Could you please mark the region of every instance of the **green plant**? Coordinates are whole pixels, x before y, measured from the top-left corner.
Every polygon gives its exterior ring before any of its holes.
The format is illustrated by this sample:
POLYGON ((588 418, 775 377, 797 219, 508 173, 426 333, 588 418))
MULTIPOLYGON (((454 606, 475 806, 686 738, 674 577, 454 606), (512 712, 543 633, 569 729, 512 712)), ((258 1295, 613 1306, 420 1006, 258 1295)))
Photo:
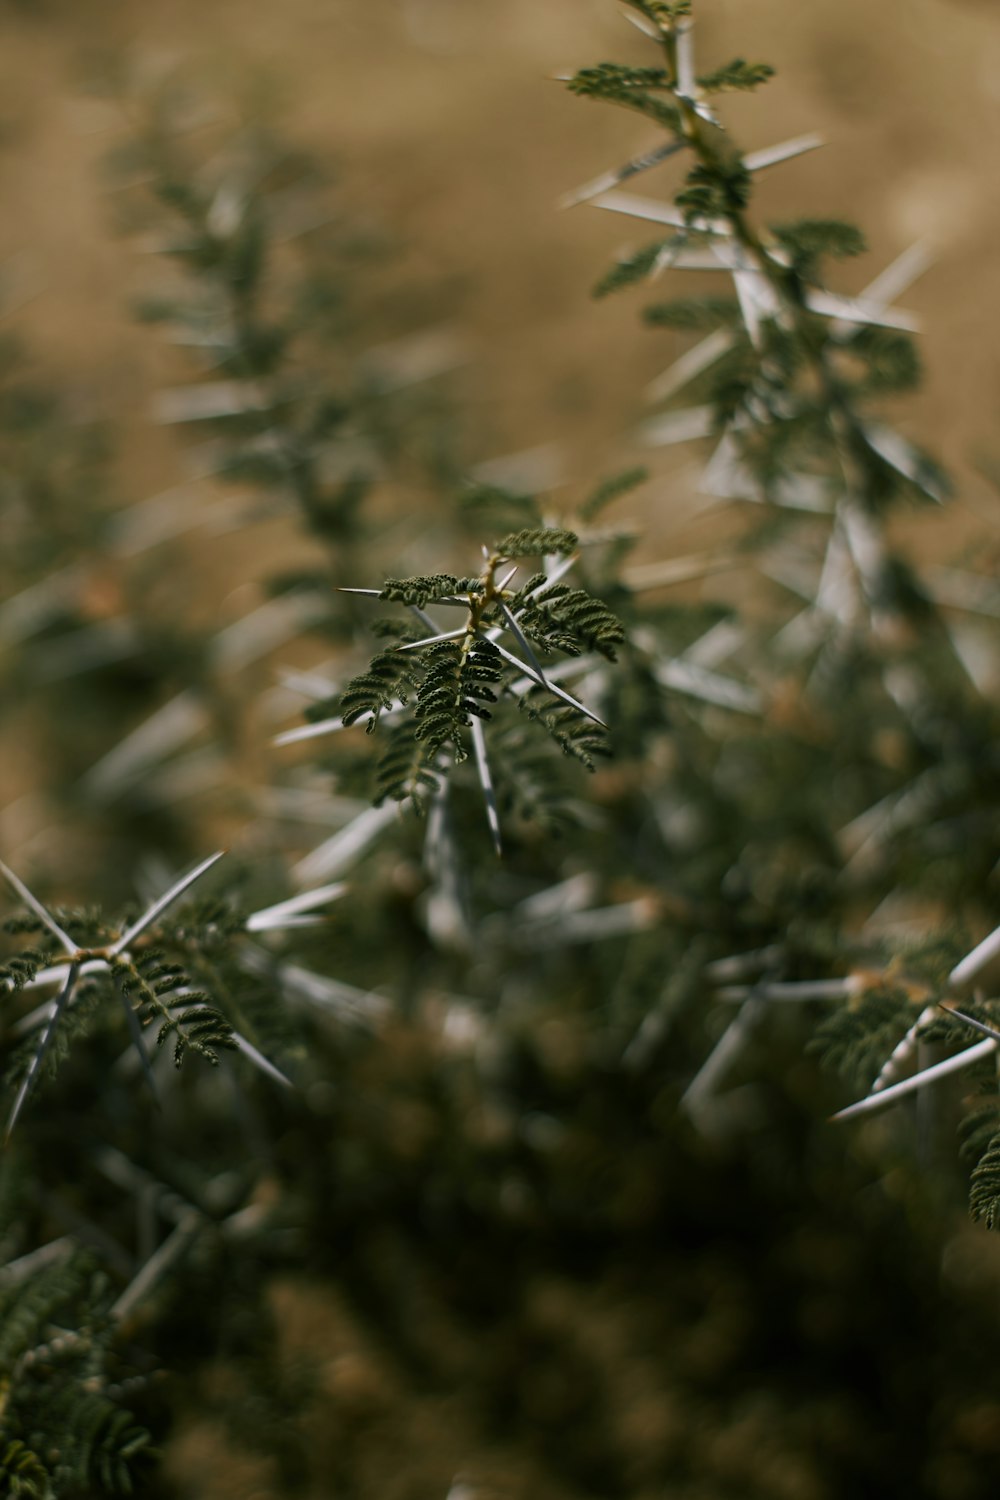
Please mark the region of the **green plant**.
MULTIPOLYGON (((568 79, 572 92, 639 112, 667 138, 571 197, 666 229, 597 284, 600 296, 676 271, 725 276, 727 293, 655 303, 646 322, 705 335, 656 385, 668 410, 645 425, 651 443, 712 438, 703 488, 753 517, 727 553, 638 565, 608 508, 648 477, 639 469, 603 480, 562 508, 493 487, 464 487, 460 529, 499 537, 469 576, 463 536, 404 537, 402 565, 367 514, 376 472, 336 469, 373 413, 351 370, 335 399, 304 378, 310 319, 278 314, 265 251, 269 176, 281 153, 226 155, 210 186, 156 133, 142 147, 157 193, 181 227, 158 246, 185 268, 184 290, 145 309, 209 355, 209 378, 171 396, 171 418, 211 423, 219 473, 282 506, 290 497, 320 560, 278 589, 311 604, 263 633, 261 653, 313 626, 335 645, 339 688, 319 669, 292 679, 313 699, 304 723, 279 735, 278 806, 333 807, 336 831, 309 850, 258 802, 240 806, 232 884, 177 905, 220 856, 179 878, 147 868, 148 903, 112 922, 121 876, 97 874, 85 909, 46 905, 4 866, 21 905, 2 970, 11 1098, 0 1297, 8 1299, 0 1460, 10 1494, 127 1493, 146 1461, 160 1411, 149 1344, 178 1374, 167 1403, 177 1421, 210 1412, 294 1494, 321 1462, 348 1494, 371 1459, 351 1400, 376 1427, 404 1379, 461 1392, 469 1444, 516 1433, 531 1457, 521 1484, 554 1494, 731 1485, 678 1431, 636 1443, 608 1364, 666 1402, 635 1318, 681 1354, 672 1399, 689 1427, 728 1420, 706 1370, 739 1388, 774 1332, 740 1255, 752 1255, 783 1340, 879 1389, 884 1351, 858 1375, 872 1282, 842 1233, 844 1213, 883 1282, 927 1299, 960 1368, 964 1325, 909 1251, 924 1231, 902 1227, 884 1183, 863 1201, 851 1195, 862 1172, 827 1125, 802 1128, 819 1083, 806 1057, 810 1047, 866 1095, 839 1115, 873 1112, 948 1075, 973 1080, 961 1136, 975 1218, 1000 1223, 999 1002, 985 985, 998 935, 973 946, 961 931, 988 927, 996 841, 997 709, 970 677, 946 596, 897 551, 888 521, 907 502, 944 502, 945 482, 929 459, 881 417, 879 401, 916 381, 910 319, 892 305, 918 266, 911 254, 854 299, 826 287, 826 264, 864 249, 858 231, 833 219, 759 226, 752 211, 754 174, 819 144, 812 137, 746 157, 722 128, 713 98, 766 83, 769 68, 740 60, 700 75, 693 59, 692 4, 637 0, 628 7, 656 49, 653 65, 603 64, 568 79), (318 1425, 330 1371, 289 1357, 276 1297, 294 1273, 347 1289, 362 1332, 340 1313, 337 1335, 376 1371, 368 1395, 337 1395, 337 1453, 318 1425), (715 601, 662 593, 740 563, 800 601, 744 618, 715 601), (677 1269, 727 1308, 721 1332, 689 1341, 677 1269), (669 203, 621 192, 620 184, 664 162, 683 177, 669 203), (920 941, 898 939, 885 909, 918 916, 920 941), (588 1277, 642 1290, 604 1307, 588 1277), (768 1214, 781 1224, 810 1217, 773 1249, 768 1214), (734 1222, 750 1224, 736 1255, 723 1251, 734 1222), (221 1369, 207 1367, 204 1326, 219 1342, 221 1369), (827 1246, 843 1273, 823 1280, 827 1246)), ((774 1432, 773 1402, 796 1413, 769 1460, 740 1470, 740 1494, 773 1494, 783 1474, 807 1494, 878 1480, 930 1495, 949 1462, 971 1495, 983 1466, 964 1416, 975 1374, 940 1395, 901 1333, 893 1416, 925 1414, 933 1434, 901 1464, 874 1432, 865 1402, 826 1375, 791 1397, 770 1365, 753 1433, 774 1432)), ((109 738, 99 799, 127 766, 140 790, 152 763, 210 729, 226 737, 234 660, 193 631, 187 685, 136 726, 109 738), (215 714, 191 716, 193 682, 215 714)), ((193 853, 205 821, 186 810, 163 847, 193 853)), ((410 420, 390 404, 373 424, 383 440, 410 420)))

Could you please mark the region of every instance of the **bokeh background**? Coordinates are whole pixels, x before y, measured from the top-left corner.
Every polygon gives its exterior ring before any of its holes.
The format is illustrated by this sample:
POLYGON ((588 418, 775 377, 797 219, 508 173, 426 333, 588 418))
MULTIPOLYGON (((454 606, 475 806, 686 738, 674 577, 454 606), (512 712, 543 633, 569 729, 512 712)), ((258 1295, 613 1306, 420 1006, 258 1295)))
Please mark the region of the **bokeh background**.
MULTIPOLYGON (((133 247, 116 238, 108 202, 96 189, 98 163, 122 124, 120 112, 93 92, 107 70, 141 79, 180 61, 220 98, 260 96, 289 133, 336 169, 343 199, 359 219, 380 223, 405 247, 411 286, 421 278, 468 331, 475 373, 465 384, 486 459, 491 453, 562 441, 572 470, 584 470, 622 439, 640 410, 643 386, 672 355, 671 335, 641 333, 628 301, 590 304, 587 293, 607 260, 633 233, 626 221, 591 209, 557 212, 557 199, 650 138, 644 122, 574 101, 552 78, 605 56, 640 57, 643 43, 606 0, 505 0, 501 6, 458 0, 218 0, 145 0, 141 6, 104 0, 7 0, 2 9, 0 192, 5 206, 0 241, 6 298, 38 352, 77 376, 93 411, 141 434, 128 449, 127 489, 164 484, 170 444, 155 444, 146 424, 160 355, 130 321, 126 298, 140 276, 133 247)), ((867 264, 846 268, 844 285, 860 284, 917 238, 934 248, 936 266, 905 299, 921 316, 928 377, 923 395, 908 407, 911 426, 963 474, 963 499, 973 505, 984 487, 969 472, 991 450, 1000 376, 995 330, 999 294, 995 272, 1000 206, 995 188, 1000 114, 1000 19, 993 5, 969 0, 754 0, 705 0, 699 7, 702 56, 714 60, 737 53, 771 61, 779 74, 761 96, 727 100, 726 116, 748 149, 816 129, 829 141, 824 152, 770 172, 760 187, 762 213, 845 216, 862 225, 872 245, 867 264)))
MULTIPOLYGON (((168 1493, 265 1499, 287 1494, 408 1497, 656 1495, 666 1455, 687 1454, 686 1500, 840 1500, 829 1476, 863 1474, 871 1492, 971 1497, 1000 1455, 1000 1405, 983 1372, 993 1358, 976 1334, 1000 1304, 994 1245, 950 1217, 944 1236, 908 1186, 877 1200, 832 1144, 702 1164, 697 1145, 646 1144, 598 1232, 620 1235, 621 1261, 599 1280, 557 1233, 503 1248, 523 1290, 507 1321, 449 1303, 451 1274, 477 1288, 496 1274, 496 1246, 470 1235, 453 1262, 419 1238, 412 1271, 395 1262, 408 1196, 441 1142, 407 1126, 426 1117, 435 1064, 406 1036, 381 1064, 402 1113, 385 1173, 400 1191, 365 1224, 349 1254, 371 1264, 376 1314, 343 1282, 276 1281, 270 1296, 287 1364, 322 1361, 322 1399, 288 1414, 299 1478, 281 1481, 210 1411, 240 1404, 243 1374, 232 1362, 205 1369, 167 1456, 168 1493), (429 1387, 392 1349, 377 1320, 396 1319, 435 1376, 429 1387), (532 1440, 484 1438, 477 1413, 491 1404, 532 1440), (899 1448, 910 1412, 929 1428, 911 1450, 899 1448), (875 1348, 869 1331, 879 1318, 892 1347, 875 1348)), ((641 328, 636 298, 592 302, 588 293, 613 254, 644 235, 586 206, 560 212, 559 198, 650 140, 643 122, 573 99, 553 78, 605 57, 642 58, 641 42, 604 0, 106 0, 0 0, 0 318, 58 383, 77 421, 108 423, 115 441, 114 490, 128 504, 190 479, 185 440, 153 419, 160 390, 191 377, 186 357, 134 321, 129 305, 149 284, 148 264, 119 232, 117 194, 103 166, 130 123, 110 84, 126 80, 128 97, 179 68, 225 111, 260 110, 329 167, 339 209, 394 248, 376 269, 385 304, 373 310, 373 339, 390 339, 443 320, 458 329, 467 360, 449 398, 466 457, 477 462, 528 451, 552 482, 588 480, 641 456, 656 476, 640 503, 651 556, 699 532, 691 455, 642 450, 636 436, 646 385, 685 347, 679 336, 641 328)), ((946 518, 914 521, 914 546, 949 555, 996 518, 1000 391, 997 162, 1000 143, 1000 16, 986 0, 698 0, 701 58, 714 64, 738 53, 775 64, 778 76, 760 96, 725 100, 725 115, 748 151, 815 129, 828 147, 765 177, 758 202, 765 217, 830 216, 858 221, 872 246, 865 264, 844 266, 842 286, 853 292, 916 239, 934 250, 934 266, 903 300, 922 318, 927 380, 900 423, 958 475, 958 498, 946 518)), ((575 1202, 617 1175, 614 1090, 595 1099, 568 1189, 575 1202)), ((4 735, 3 802, 44 787, 51 772, 25 735, 4 735)), ((228 567, 255 572, 254 541, 227 549, 228 567)), ((202 592, 233 590, 201 574, 202 592)))

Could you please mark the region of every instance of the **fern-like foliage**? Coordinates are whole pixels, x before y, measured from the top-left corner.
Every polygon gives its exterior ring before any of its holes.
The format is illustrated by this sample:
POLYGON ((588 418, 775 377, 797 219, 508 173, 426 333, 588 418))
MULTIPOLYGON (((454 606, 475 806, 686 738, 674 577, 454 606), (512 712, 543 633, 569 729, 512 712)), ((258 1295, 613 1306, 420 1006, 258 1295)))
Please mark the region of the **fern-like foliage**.
POLYGON ((707 94, 726 92, 749 92, 754 91, 774 76, 774 69, 770 65, 761 63, 748 63, 742 58, 737 58, 708 74, 698 75, 697 84, 707 94))
POLYGON ((34 1500, 88 1493, 114 1496, 131 1495, 151 1452, 151 1435, 111 1393, 110 1356, 115 1330, 109 1318, 110 1288, 87 1255, 76 1252, 7 1285, 0 1279, 0 1478, 3 1494, 34 1500))
POLYGON ((442 750, 448 748, 450 761, 459 765, 468 755, 463 732, 470 724, 470 716, 488 720, 498 696, 496 690, 503 678, 503 661, 495 645, 486 637, 469 637, 462 643, 440 642, 422 655, 423 675, 417 689, 412 729, 395 732, 379 760, 376 773, 379 800, 417 798, 436 784, 435 765, 442 750))
POLYGON ((643 314, 645 321, 652 326, 673 328, 677 330, 707 332, 723 327, 737 325, 740 321, 739 303, 733 298, 707 296, 700 298, 677 298, 647 307, 643 314))
POLYGON ((49 1474, 37 1453, 20 1439, 15 1438, 5 1443, 0 1454, 0 1492, 14 1500, 51 1500, 53 1493, 49 1474))
MULTIPOLYGON (((315 171, 300 153, 267 130, 249 129, 232 135, 211 164, 197 163, 182 150, 174 124, 175 103, 167 92, 123 154, 122 167, 140 173, 155 204, 135 204, 136 216, 151 223, 157 248, 186 274, 186 286, 145 296, 134 309, 141 320, 165 326, 176 340, 209 352, 206 364, 225 383, 207 387, 195 384, 167 398, 165 416, 173 422, 210 422, 220 437, 222 475, 270 494, 274 503, 293 498, 307 527, 323 541, 349 547, 358 534, 360 505, 372 484, 367 462, 331 476, 323 460, 349 420, 365 416, 361 393, 352 389, 326 389, 318 370, 304 382, 303 361, 317 359, 316 341, 328 332, 338 299, 309 266, 308 245, 300 252, 299 277, 290 285, 275 272, 274 240, 289 234, 282 199, 315 187, 315 171)), ((330 247, 341 279, 350 275, 348 254, 336 243, 330 247)))
POLYGON ((650 243, 638 250, 622 256, 597 282, 592 293, 595 299, 601 299, 615 292, 623 290, 647 279, 662 259, 667 258, 672 249, 680 250, 688 241, 688 235, 673 235, 650 243))
POLYGON ((401 579, 389 578, 384 584, 380 596, 384 600, 422 607, 450 596, 476 590, 481 586, 478 580, 464 580, 448 574, 435 574, 401 579))
MULTIPOLYGON (((39 954, 8 961, 10 991, 39 979, 59 986, 55 994, 16 1025, 13 1033, 22 1037, 9 1056, 6 1081, 17 1090, 7 1126, 9 1136, 34 1086, 45 1070, 51 1071, 67 1056, 75 1041, 100 1025, 124 1022, 151 1085, 152 1080, 142 1034, 144 1027, 158 1021, 158 1045, 172 1037, 176 1065, 190 1052, 215 1065, 220 1049, 239 1045, 231 1026, 214 1002, 204 981, 211 985, 239 967, 233 951, 246 929, 246 915, 215 897, 174 904, 222 857, 218 853, 201 862, 139 916, 129 912, 119 923, 107 923, 97 911, 59 914, 88 943, 74 950, 72 936, 4 866, 4 875, 33 906, 32 919, 44 927, 54 945, 45 956, 50 970, 39 977, 39 954), (191 977, 197 971, 203 983, 191 977)), ((26 921, 16 918, 13 926, 21 928, 26 921)))
MULTIPOLYGON (((679 371, 675 391, 689 384, 692 396, 714 409, 714 429, 726 442, 738 479, 726 478, 733 498, 764 498, 775 505, 855 508, 876 519, 902 497, 945 494, 940 477, 914 445, 883 434, 863 407, 871 394, 912 384, 917 364, 899 318, 876 307, 861 316, 826 291, 822 278, 824 262, 862 253, 865 239, 855 227, 835 219, 810 218, 759 229, 748 218, 753 180, 746 161, 702 100, 708 94, 755 88, 770 76, 770 68, 738 60, 691 78, 690 35, 685 36, 686 61, 682 65, 679 27, 690 31, 688 10, 639 4, 634 7, 654 26, 662 62, 648 69, 607 63, 576 75, 568 85, 577 94, 635 107, 650 99, 681 116, 662 120, 673 142, 680 134, 687 145, 688 171, 671 204, 687 226, 633 253, 610 272, 598 288, 600 295, 639 280, 657 268, 703 264, 705 243, 759 277, 760 298, 750 295, 746 279, 734 297, 673 298, 648 309, 649 324, 717 334, 687 375, 679 371), (821 478, 830 498, 818 498, 821 478), (842 305, 845 319, 831 324, 842 305)), ((880 582, 888 567, 889 548, 878 534, 878 545, 851 552, 861 604, 877 614, 888 609, 880 582)), ((623 168, 619 180, 655 162, 655 152, 623 168)), ((631 212, 626 194, 613 206, 631 212)))
POLYGON ((959 1154, 963 1160, 975 1166, 985 1154, 991 1143, 1000 1132, 1000 1097, 995 1096, 976 1108, 972 1109, 962 1120, 958 1128, 959 1154))
MULTIPOLYGON (((373 733, 383 709, 389 709, 397 702, 405 705, 408 701, 408 692, 417 684, 410 659, 397 650, 379 652, 371 661, 366 671, 351 680, 340 697, 339 706, 343 722, 347 727, 368 714, 367 733, 373 733)), ((325 701, 314 706, 311 715, 317 719, 323 717, 327 705, 325 701)))
MULTIPOLYGON (((393 728, 375 769, 376 799, 412 800, 419 807, 447 773, 469 760, 475 748, 476 772, 495 825, 494 793, 487 749, 478 726, 491 720, 505 699, 521 706, 560 748, 592 770, 595 755, 607 752, 603 726, 594 714, 549 676, 543 660, 560 655, 576 658, 591 650, 611 661, 626 637, 622 623, 603 600, 584 588, 573 588, 545 572, 535 574, 519 589, 511 588, 514 561, 534 557, 560 558, 559 571, 564 573, 581 540, 575 532, 560 526, 531 526, 506 534, 486 556, 484 571, 477 577, 436 574, 389 580, 377 596, 422 612, 437 604, 466 608, 465 624, 422 639, 380 621, 379 634, 396 638, 398 645, 375 654, 366 670, 351 680, 340 696, 312 706, 310 716, 321 721, 335 710, 346 727, 365 717, 371 733, 384 711, 411 708, 407 721, 393 728)), ((645 478, 645 470, 631 470, 600 485, 585 503, 589 516, 645 478)))
POLYGON ((568 83, 570 90, 581 97, 614 103, 636 111, 674 133, 680 133, 681 117, 679 110, 662 95, 671 88, 672 80, 667 70, 659 68, 635 68, 609 63, 581 70, 568 83))
POLYGON ((771 226, 771 230, 778 242, 788 254, 795 273, 804 280, 811 281, 817 279, 822 259, 826 257, 841 259, 859 256, 867 250, 866 238, 855 225, 840 220, 824 219, 804 219, 789 223, 771 226))
POLYGON ((173 1037, 175 1066, 180 1067, 188 1052, 194 1053, 213 1066, 218 1065, 220 1049, 232 1049, 235 1045, 231 1026, 206 993, 192 987, 189 976, 182 965, 172 961, 161 950, 149 949, 133 961, 111 960, 111 971, 126 1000, 132 1007, 142 1026, 160 1021, 157 1037, 158 1047, 173 1037))
POLYGON ((12 992, 19 991, 32 982, 40 969, 48 962, 50 955, 33 950, 26 950, 10 957, 0 964, 0 984, 12 992))
MULTIPOLYGON (((492 755, 499 808, 506 822, 541 835, 563 835, 579 822, 579 802, 575 795, 577 778, 571 775, 562 757, 552 755, 550 745, 535 732, 538 726, 550 732, 539 708, 525 703, 518 713, 498 725, 492 740, 494 748, 492 755)), ((597 735, 601 748, 594 749, 596 754, 607 754, 606 736, 597 735)))
POLYGON ((507 535, 497 544, 496 551, 501 558, 514 559, 548 554, 557 555, 569 555, 577 547, 579 538, 571 531, 560 528, 527 528, 507 535))
POLYGON ((565 754, 579 761, 590 771, 596 769, 596 757, 607 757, 611 752, 606 732, 568 707, 542 702, 542 690, 534 689, 519 701, 519 707, 530 719, 540 724, 565 754))
POLYGON ((1000 1228, 1000 1130, 990 1138, 973 1172, 970 1187, 970 1211, 973 1219, 982 1221, 987 1229, 1000 1228))
POLYGON ((569 655, 579 655, 584 650, 596 650, 610 660, 615 660, 617 647, 624 643, 625 633, 622 623, 603 602, 586 591, 559 584, 544 588, 544 576, 540 575, 530 581, 521 595, 521 620, 525 633, 545 651, 561 651, 569 655))
POLYGON ((409 800, 417 810, 421 809, 429 795, 435 791, 439 783, 438 776, 429 763, 426 743, 417 738, 415 723, 410 723, 391 730, 375 765, 374 794, 376 803, 392 800, 401 802, 409 800))
POLYGON ((875 1079, 882 1065, 916 1019, 920 1009, 903 987, 877 981, 866 987, 856 1001, 836 1010, 819 1024, 810 1046, 827 1067, 849 1080, 855 1090, 867 1089, 875 1079))
POLYGON ((440 642, 423 654, 424 675, 418 690, 414 716, 416 724, 415 738, 426 745, 428 756, 433 757, 445 744, 452 743, 457 759, 465 757, 460 731, 469 724, 471 714, 483 719, 491 716, 486 704, 496 702, 497 696, 491 684, 497 684, 502 680, 501 659, 495 646, 486 638, 472 639, 470 644, 461 646, 453 642, 440 642))

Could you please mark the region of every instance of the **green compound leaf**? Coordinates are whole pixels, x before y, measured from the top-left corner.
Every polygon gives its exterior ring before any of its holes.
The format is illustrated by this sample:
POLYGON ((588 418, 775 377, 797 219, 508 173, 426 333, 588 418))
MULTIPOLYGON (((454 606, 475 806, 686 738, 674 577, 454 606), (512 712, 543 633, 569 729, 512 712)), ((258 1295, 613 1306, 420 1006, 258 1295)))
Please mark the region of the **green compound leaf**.
POLYGON ((991 1230, 1000 1227, 1000 1132, 996 1132, 991 1138, 972 1175, 970 1190, 970 1212, 973 1219, 983 1222, 986 1228, 991 1230))
POLYGON ((496 553, 503 558, 512 559, 550 554, 568 555, 576 549, 579 540, 576 534, 566 529, 552 527, 528 529, 508 534, 497 544, 496 553))
POLYGON ((463 582, 456 577, 445 573, 401 579, 391 578, 386 580, 379 597, 384 600, 422 607, 439 599, 450 596, 460 590, 463 582))
POLYGON ((768 81, 774 76, 775 69, 771 65, 761 63, 751 64, 739 57, 724 66, 708 74, 699 76, 697 81, 701 89, 707 93, 715 93, 727 91, 752 91, 768 81))
POLYGON ((377 654, 370 663, 368 669, 351 680, 341 695, 339 701, 341 716, 345 726, 349 726, 366 714, 372 715, 366 729, 368 733, 373 733, 382 709, 390 709, 397 701, 406 704, 408 700, 408 693, 415 685, 413 666, 408 656, 397 650, 386 650, 377 654))
POLYGON ((562 651, 569 655, 580 655, 585 650, 597 650, 611 661, 616 658, 615 648, 626 639, 624 626, 604 603, 583 589, 572 589, 565 585, 554 585, 540 598, 529 596, 522 599, 521 625, 525 633, 546 651, 562 651))

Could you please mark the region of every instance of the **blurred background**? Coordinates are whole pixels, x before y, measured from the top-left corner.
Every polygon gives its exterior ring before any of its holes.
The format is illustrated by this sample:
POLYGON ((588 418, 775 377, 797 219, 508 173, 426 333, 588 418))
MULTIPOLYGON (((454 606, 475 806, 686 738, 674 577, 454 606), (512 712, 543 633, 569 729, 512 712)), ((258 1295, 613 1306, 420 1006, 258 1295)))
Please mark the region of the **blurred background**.
MULTIPOLYGON (((285 0, 281 7, 252 0, 145 0, 141 6, 110 1, 4 0, 0 82, 0 189, 5 207, 0 239, 7 320, 16 318, 37 351, 79 378, 81 403, 141 437, 128 445, 123 485, 132 495, 164 482, 170 444, 155 444, 146 422, 163 352, 130 322, 127 300, 143 273, 132 248, 116 238, 108 199, 96 190, 99 163, 123 125, 121 111, 99 95, 109 75, 141 83, 180 63, 223 107, 254 99, 337 174, 339 197, 358 221, 378 224, 402 248, 410 290, 422 283, 467 334, 474 377, 462 383, 483 457, 558 441, 571 472, 586 471, 625 435, 640 411, 644 385, 672 358, 671 334, 641 332, 627 299, 591 304, 587 295, 608 259, 642 229, 590 208, 557 212, 560 197, 646 142, 650 130, 638 119, 574 101, 553 78, 603 57, 640 58, 643 44, 608 0, 508 0, 497 6, 461 0, 285 0)), ((973 505, 983 486, 970 473, 991 450, 1000 371, 994 331, 998 306, 995 254, 1000 218, 995 182, 1000 113, 1000 20, 991 4, 964 0, 809 0, 704 0, 699 6, 700 56, 713 61, 739 53, 774 64, 778 76, 760 96, 726 100, 726 117, 748 150, 812 130, 826 137, 825 152, 784 166, 761 181, 761 213, 846 216, 869 236, 871 257, 845 270, 845 286, 862 283, 916 239, 929 243, 937 263, 905 301, 921 316, 928 383, 908 411, 911 424, 963 477, 963 501, 973 505)))

